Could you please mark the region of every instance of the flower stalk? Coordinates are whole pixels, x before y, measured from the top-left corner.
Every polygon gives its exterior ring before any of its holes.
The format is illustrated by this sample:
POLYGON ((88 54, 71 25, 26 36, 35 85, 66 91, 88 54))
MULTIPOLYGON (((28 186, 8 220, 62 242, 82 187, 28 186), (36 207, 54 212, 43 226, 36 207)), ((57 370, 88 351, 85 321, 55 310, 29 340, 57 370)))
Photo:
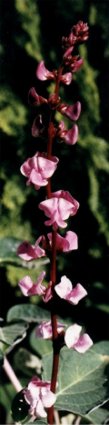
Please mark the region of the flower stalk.
POLYGON ((44 224, 51 227, 51 232, 40 236, 34 245, 25 242, 18 247, 18 255, 28 261, 49 255, 50 259, 50 279, 47 289, 43 284, 43 280, 45 276, 45 271, 42 272, 34 284, 29 276, 25 276, 19 283, 20 288, 25 296, 38 295, 42 296, 44 302, 51 300, 51 322, 44 321, 36 328, 36 336, 46 338, 52 338, 53 354, 51 381, 49 382, 42 381, 37 377, 33 377, 24 391, 24 395, 26 402, 30 405, 29 414, 37 418, 47 418, 49 425, 53 425, 55 420, 54 405, 56 398, 56 390, 58 382, 59 360, 59 356, 61 348, 64 344, 70 349, 74 349, 79 353, 83 353, 91 347, 92 341, 88 334, 82 332, 82 327, 77 324, 72 325, 66 329, 57 320, 55 297, 58 296, 73 305, 79 304, 77 303, 88 294, 86 290, 79 282, 73 289, 72 283, 66 276, 62 276, 60 282, 57 284, 56 273, 56 256, 57 252, 69 252, 74 249, 78 249, 78 240, 77 236, 74 232, 69 231, 62 237, 60 233, 60 229, 66 229, 68 217, 76 215, 80 204, 68 191, 58 189, 57 191, 52 193, 51 184, 51 178, 57 167, 59 159, 52 154, 52 149, 53 145, 57 140, 71 146, 77 142, 79 134, 77 122, 81 112, 81 105, 79 101, 72 105, 68 105, 62 101, 59 95, 60 84, 70 85, 74 74, 79 70, 83 63, 83 59, 78 55, 74 53, 75 46, 87 40, 88 36, 88 25, 80 20, 71 30, 70 34, 66 37, 62 37, 62 44, 63 52, 61 64, 58 70, 49 71, 45 66, 44 61, 39 62, 36 72, 36 76, 40 81, 51 80, 55 80, 55 90, 47 99, 39 95, 33 86, 29 92, 29 99, 33 106, 39 107, 44 104, 49 123, 48 125, 44 126, 44 116, 40 114, 34 120, 32 127, 32 137, 42 137, 47 139, 46 153, 37 152, 33 157, 28 159, 21 167, 21 172, 27 179, 27 185, 33 184, 35 189, 38 190, 45 185, 46 191, 46 196, 45 200, 41 201, 38 207, 42 210, 47 218, 44 224), (56 124, 54 119, 56 111, 59 111, 63 117, 65 116, 73 125, 68 131, 63 120, 56 124))

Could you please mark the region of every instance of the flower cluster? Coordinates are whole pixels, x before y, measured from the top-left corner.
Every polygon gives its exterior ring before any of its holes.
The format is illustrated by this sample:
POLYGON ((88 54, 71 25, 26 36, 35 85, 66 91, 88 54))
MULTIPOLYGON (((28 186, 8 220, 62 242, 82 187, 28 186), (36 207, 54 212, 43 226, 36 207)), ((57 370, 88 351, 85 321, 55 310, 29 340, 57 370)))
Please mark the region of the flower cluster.
MULTIPOLYGON (((68 145, 74 145, 78 139, 78 127, 76 122, 79 118, 81 111, 81 104, 79 100, 74 104, 70 105, 64 103, 59 96, 59 87, 62 83, 68 85, 71 83, 74 72, 78 71, 84 60, 78 56, 73 55, 74 48, 77 44, 87 40, 88 36, 88 25, 80 20, 77 25, 74 25, 68 37, 63 37, 62 42, 63 52, 62 63, 58 70, 49 71, 42 60, 36 69, 36 76, 40 81, 53 80, 55 83, 55 92, 46 99, 37 93, 33 86, 29 92, 29 102, 36 108, 44 106, 42 114, 37 114, 32 125, 32 133, 33 137, 45 137, 47 140, 47 148, 45 153, 36 152, 34 156, 27 159, 22 165, 20 169, 22 174, 27 178, 27 185, 33 185, 36 191, 45 186, 46 194, 45 199, 40 202, 38 206, 43 212, 47 218, 45 221, 45 226, 51 226, 51 231, 41 236, 36 240, 35 244, 31 244, 26 241, 22 242, 18 247, 17 254, 26 262, 49 255, 51 259, 52 257, 50 279, 48 285, 45 284, 44 279, 46 274, 44 270, 38 277, 34 284, 29 275, 22 278, 18 284, 22 292, 26 297, 36 295, 41 296, 43 301, 47 303, 54 298, 58 297, 71 304, 76 306, 87 294, 86 289, 79 283, 73 286, 72 283, 67 276, 63 275, 58 284, 56 281, 55 266, 53 270, 53 262, 56 262, 56 252, 61 252, 66 253, 78 248, 78 238, 75 232, 68 230, 63 237, 60 233, 60 229, 66 229, 68 218, 76 215, 79 207, 79 202, 67 191, 63 190, 51 191, 51 187, 50 180, 57 168, 59 160, 57 157, 52 155, 52 145, 57 139, 63 141, 68 145), (74 123, 68 131, 63 120, 56 125, 54 118, 55 111, 59 111, 64 116, 74 123), (44 113, 47 117, 46 121, 44 113)), ((29 413, 35 417, 47 417, 46 409, 52 406, 56 399, 55 394, 51 391, 52 387, 49 382, 44 382, 34 376, 24 391, 24 396, 26 401, 30 406, 29 413)), ((82 332, 82 327, 75 323, 67 328, 63 323, 57 322, 55 333, 58 339, 61 338, 62 345, 66 345, 69 348, 74 349, 80 353, 83 353, 91 347, 92 341, 88 334, 82 332)), ((43 321, 36 327, 36 337, 45 339, 54 338, 53 320, 49 321, 43 321)), ((56 375, 54 388, 56 389, 56 375)))

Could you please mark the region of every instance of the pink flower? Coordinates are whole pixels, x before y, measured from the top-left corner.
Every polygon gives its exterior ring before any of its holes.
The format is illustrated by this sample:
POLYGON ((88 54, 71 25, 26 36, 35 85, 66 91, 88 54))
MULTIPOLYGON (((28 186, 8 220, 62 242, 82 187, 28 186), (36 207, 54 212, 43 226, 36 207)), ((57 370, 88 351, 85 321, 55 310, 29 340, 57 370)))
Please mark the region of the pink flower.
POLYGON ((71 282, 66 276, 62 276, 60 283, 55 286, 55 291, 59 297, 64 299, 70 303, 76 305, 77 305, 79 301, 87 295, 87 292, 81 284, 79 282, 74 289, 71 282))
MULTIPOLYGON (((38 65, 36 72, 36 75, 39 80, 43 81, 48 80, 52 80, 56 79, 57 75, 57 71, 52 71, 52 72, 48 70, 45 66, 43 59, 38 65)), ((60 76, 60 82, 61 80, 64 84, 69 85, 71 83, 72 79, 72 74, 69 72, 66 73, 60 76)))
POLYGON ((67 226, 67 224, 64 220, 68 219, 70 215, 72 216, 76 214, 79 207, 79 203, 71 196, 69 192, 61 190, 53 193, 51 198, 44 201, 39 204, 39 208, 44 211, 44 212, 49 218, 49 220, 45 221, 45 225, 49 226, 50 225, 58 226, 64 228, 68 227, 67 226))
POLYGON ((41 187, 44 186, 46 186, 48 184, 48 180, 47 179, 51 177, 56 169, 58 162, 59 161, 57 157, 51 156, 51 160, 47 158, 45 153, 42 153, 38 152, 32 157, 27 159, 23 164, 20 169, 22 174, 28 178, 27 183, 27 185, 33 184, 37 190, 41 187))
POLYGON ((82 42, 87 40, 89 35, 89 29, 88 24, 83 22, 84 21, 80 21, 75 25, 74 25, 72 29, 73 33, 75 36, 77 40, 77 42, 82 42))
POLYGON ((89 28, 87 24, 88 23, 83 23, 83 21, 79 21, 76 25, 73 26, 71 31, 68 37, 62 37, 62 42, 64 49, 68 48, 70 52, 69 52, 70 54, 76 43, 78 43, 83 42, 87 40, 89 35, 88 32, 89 32, 89 28))
POLYGON ((42 271, 34 285, 31 279, 28 275, 23 278, 19 281, 19 286, 23 295, 27 296, 38 295, 45 295, 45 290, 46 290, 45 286, 42 285, 42 282, 46 274, 45 271, 42 271))
MULTIPOLYGON (((48 339, 50 338, 51 340, 52 336, 52 328, 51 321, 42 321, 42 323, 39 323, 41 324, 37 326, 36 331, 36 336, 39 338, 48 339)), ((59 334, 64 331, 64 325, 60 323, 58 323, 57 326, 57 330, 59 334)))
POLYGON ((43 301, 46 303, 53 297, 52 290, 52 282, 49 283, 48 287, 44 287, 46 286, 42 285, 42 282, 46 274, 45 271, 42 271, 38 278, 36 282, 34 283, 28 275, 21 279, 18 284, 24 296, 30 296, 37 295, 42 296, 43 301))
POLYGON ((66 129, 65 125, 63 121, 61 121, 58 127, 57 135, 59 138, 64 140, 66 144, 73 145, 77 142, 78 138, 78 127, 75 123, 73 126, 70 130, 66 130, 66 129))
POLYGON ((54 72, 50 72, 45 66, 43 59, 38 65, 36 72, 36 75, 39 80, 44 81, 49 79, 49 80, 51 79, 52 81, 55 77, 55 76, 54 72))
POLYGON ((91 339, 87 333, 81 334, 82 328, 82 327, 76 324, 73 324, 66 330, 64 338, 66 344, 68 348, 70 348, 74 349, 80 353, 85 353, 93 344, 92 340, 91 339))
POLYGON ((29 413, 36 418, 41 418, 39 417, 46 418, 47 416, 46 409, 50 407, 54 404, 56 400, 56 396, 50 389, 50 382, 48 381, 42 381, 38 378, 35 376, 34 376, 29 383, 27 387, 27 388, 24 389, 23 393, 26 401, 30 406, 29 413))
MULTIPOLYGON (((57 251, 66 252, 70 252, 68 251, 74 250, 78 248, 78 238, 75 232, 70 231, 69 230, 63 238, 60 234, 57 233, 56 236, 56 247, 57 251)), ((50 246, 52 246, 52 233, 48 233, 47 236, 49 240, 50 246)))
POLYGON ((72 73, 76 72, 80 69, 83 64, 84 60, 78 56, 76 56, 72 58, 70 65, 70 69, 72 72, 72 73))
POLYGON ((70 84, 72 80, 72 73, 70 72, 68 72, 66 73, 62 75, 61 74, 60 80, 61 82, 67 85, 71 85, 70 84))
POLYGON ((44 130, 44 127, 42 121, 42 116, 41 114, 39 115, 34 119, 32 127, 32 136, 34 137, 38 137, 42 135, 44 130))
POLYGON ((47 99, 39 95, 38 94, 33 86, 29 91, 28 96, 29 103, 34 106, 39 106, 45 103, 48 103, 47 99))
POLYGON ((27 242, 26 241, 20 244, 17 250, 17 255, 25 261, 29 261, 33 260, 37 258, 41 258, 41 257, 45 256, 45 250, 40 247, 39 244, 42 241, 43 237, 44 236, 40 236, 37 240, 34 245, 32 245, 27 242))
POLYGON ((79 117, 81 112, 81 104, 78 100, 74 105, 70 105, 64 104, 63 103, 59 105, 58 109, 61 113, 62 114, 66 116, 72 120, 74 121, 78 120, 79 117))

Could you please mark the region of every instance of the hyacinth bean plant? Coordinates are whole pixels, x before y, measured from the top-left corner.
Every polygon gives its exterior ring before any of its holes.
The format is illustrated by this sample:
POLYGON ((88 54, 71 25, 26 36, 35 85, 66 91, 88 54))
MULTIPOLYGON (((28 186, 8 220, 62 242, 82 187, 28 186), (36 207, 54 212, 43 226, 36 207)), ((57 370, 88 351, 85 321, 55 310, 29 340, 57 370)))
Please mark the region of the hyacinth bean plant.
MULTIPOLYGON (((77 248, 77 236, 74 232, 68 231, 63 238, 59 232, 61 228, 66 230, 67 224, 66 220, 77 213, 79 206, 79 202, 73 198, 69 192, 62 190, 58 190, 52 193, 51 184, 51 178, 57 167, 59 159, 53 155, 52 150, 57 138, 64 141, 67 145, 74 145, 78 139, 78 127, 75 123, 79 118, 81 110, 81 105, 79 101, 70 106, 62 102, 59 93, 60 84, 71 84, 74 73, 79 70, 83 63, 82 59, 74 53, 75 45, 88 39, 88 25, 82 22, 78 22, 72 29, 68 37, 62 37, 62 44, 63 50, 62 63, 57 70, 49 71, 42 60, 36 69, 36 76, 40 81, 51 80, 55 81, 55 91, 47 99, 39 95, 33 86, 29 92, 29 100, 37 107, 46 104, 47 113, 47 126, 44 125, 44 120, 43 113, 36 116, 32 126, 32 133, 33 137, 45 136, 47 141, 46 152, 36 152, 34 156, 26 160, 21 167, 21 172, 27 179, 27 184, 33 184, 35 189, 38 190, 45 185, 46 199, 39 203, 39 207, 48 218, 45 222, 45 226, 52 226, 51 232, 39 237, 34 246, 23 242, 18 249, 18 255, 27 261, 44 256, 51 250, 50 280, 46 288, 42 283, 45 275, 45 271, 42 272, 34 284, 29 276, 25 276, 19 283, 20 289, 25 296, 38 295, 42 296, 43 301, 47 303, 50 299, 55 299, 56 294, 61 298, 74 305, 76 305, 87 293, 83 286, 79 283, 73 288, 71 281, 65 276, 61 276, 61 280, 57 285, 56 276, 56 251, 67 252, 77 248), (68 117, 73 124, 69 131, 62 120, 57 126, 55 123, 55 112, 58 111, 64 116, 68 117)), ((52 338, 53 344, 53 361, 51 382, 41 381, 37 377, 33 377, 24 391, 24 397, 30 407, 30 415, 45 418, 48 414, 48 424, 54 424, 54 410, 53 406, 56 400, 56 388, 58 380, 59 355, 61 347, 64 343, 68 348, 77 350, 80 353, 84 353, 92 345, 92 341, 87 333, 82 333, 82 327, 77 324, 73 324, 65 330, 63 325, 57 321, 56 311, 54 311, 52 300, 51 317, 51 322, 44 321, 37 327, 36 336, 43 338, 52 338)))
MULTIPOLYGON (((58 411, 62 410, 75 412, 73 405, 73 394, 72 397, 72 407, 69 408, 69 397, 64 398, 65 407, 58 401, 61 387, 61 378, 59 377, 61 361, 61 370, 65 367, 65 363, 62 364, 62 357, 61 352, 66 353, 70 352, 69 363, 73 357, 73 353, 77 353, 78 364, 82 362, 83 357, 93 344, 92 340, 88 334, 82 330, 82 326, 76 323, 66 324, 57 319, 56 302, 57 298, 60 298, 62 303, 70 303, 72 307, 77 305, 87 294, 86 290, 79 282, 73 286, 68 276, 64 275, 60 277, 60 281, 57 281, 56 256, 57 253, 67 253, 78 248, 78 238, 75 232, 70 230, 66 231, 68 218, 77 214, 79 206, 79 202, 68 192, 57 187, 55 192, 52 192, 51 178, 58 166, 60 159, 53 155, 54 143, 64 142, 72 150, 78 139, 78 127, 77 122, 81 113, 81 104, 78 98, 75 104, 71 105, 64 103, 60 96, 60 85, 70 85, 73 80, 73 75, 83 66, 83 60, 77 53, 78 45, 84 42, 88 39, 88 24, 80 21, 72 27, 70 34, 66 37, 62 37, 62 62, 57 70, 49 71, 46 67, 44 61, 40 62, 36 70, 36 78, 43 82, 49 80, 54 82, 55 91, 46 98, 37 93, 33 86, 29 92, 29 101, 36 109, 36 116, 33 122, 32 129, 32 135, 35 139, 40 138, 40 143, 46 147, 46 152, 36 152, 33 157, 26 159, 21 166, 21 172, 26 178, 26 185, 34 185, 34 190, 38 190, 45 186, 45 196, 37 207, 44 212, 45 218, 45 233, 39 236, 34 245, 24 241, 18 247, 17 253, 20 258, 27 262, 47 256, 50 260, 49 280, 46 287, 43 281, 46 274, 45 270, 42 271, 35 282, 27 275, 22 278, 19 283, 20 289, 25 297, 40 296, 42 301, 47 304, 51 313, 51 320, 41 320, 36 329, 36 338, 51 339, 53 352, 51 357, 52 361, 50 368, 50 375, 48 380, 49 372, 41 377, 37 375, 32 377, 27 386, 22 389, 23 399, 27 407, 30 422, 40 423, 40 417, 43 423, 53 424, 56 420, 55 414, 57 409, 58 411), (63 120, 56 122, 56 115, 57 111, 64 117, 70 120, 71 128, 68 130, 63 120), (61 233, 61 229, 66 230, 61 233)), ((99 398, 92 403, 92 407, 99 402, 99 398)), ((16 384, 18 391, 23 388, 16 384)), ((7 370, 8 366, 5 362, 5 370, 7 370)), ((66 373, 68 365, 66 361, 66 373)))

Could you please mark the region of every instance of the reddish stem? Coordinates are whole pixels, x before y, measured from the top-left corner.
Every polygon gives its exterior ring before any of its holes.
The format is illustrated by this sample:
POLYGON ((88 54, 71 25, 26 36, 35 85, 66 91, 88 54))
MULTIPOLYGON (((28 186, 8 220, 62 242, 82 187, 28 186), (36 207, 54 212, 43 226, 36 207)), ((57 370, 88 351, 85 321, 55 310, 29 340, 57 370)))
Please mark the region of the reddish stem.
MULTIPOLYGON (((53 310, 53 312, 51 312, 52 335, 53 335, 52 339, 53 343, 53 363, 52 367, 51 386, 51 391, 55 393, 57 380, 59 361, 59 355, 60 349, 56 343, 57 341, 58 336, 57 325, 57 319, 56 315, 53 310)), ((53 288, 54 287, 56 283, 56 235, 57 229, 53 229, 52 232, 52 247, 51 260, 51 264, 50 279, 52 283, 53 288)), ((54 126, 52 121, 50 121, 48 131, 48 141, 47 152, 47 156, 49 159, 52 153, 52 146, 54 135, 54 126)), ((53 425, 54 421, 54 408, 52 405, 48 410, 48 423, 49 425, 53 425)), ((55 90, 55 93, 58 99, 60 77, 62 73, 62 68, 60 67, 58 71, 55 90)), ((50 198, 51 196, 51 183, 50 179, 49 179, 47 187, 47 197, 50 198)), ((54 310, 54 306, 53 304, 53 308, 54 310)))

